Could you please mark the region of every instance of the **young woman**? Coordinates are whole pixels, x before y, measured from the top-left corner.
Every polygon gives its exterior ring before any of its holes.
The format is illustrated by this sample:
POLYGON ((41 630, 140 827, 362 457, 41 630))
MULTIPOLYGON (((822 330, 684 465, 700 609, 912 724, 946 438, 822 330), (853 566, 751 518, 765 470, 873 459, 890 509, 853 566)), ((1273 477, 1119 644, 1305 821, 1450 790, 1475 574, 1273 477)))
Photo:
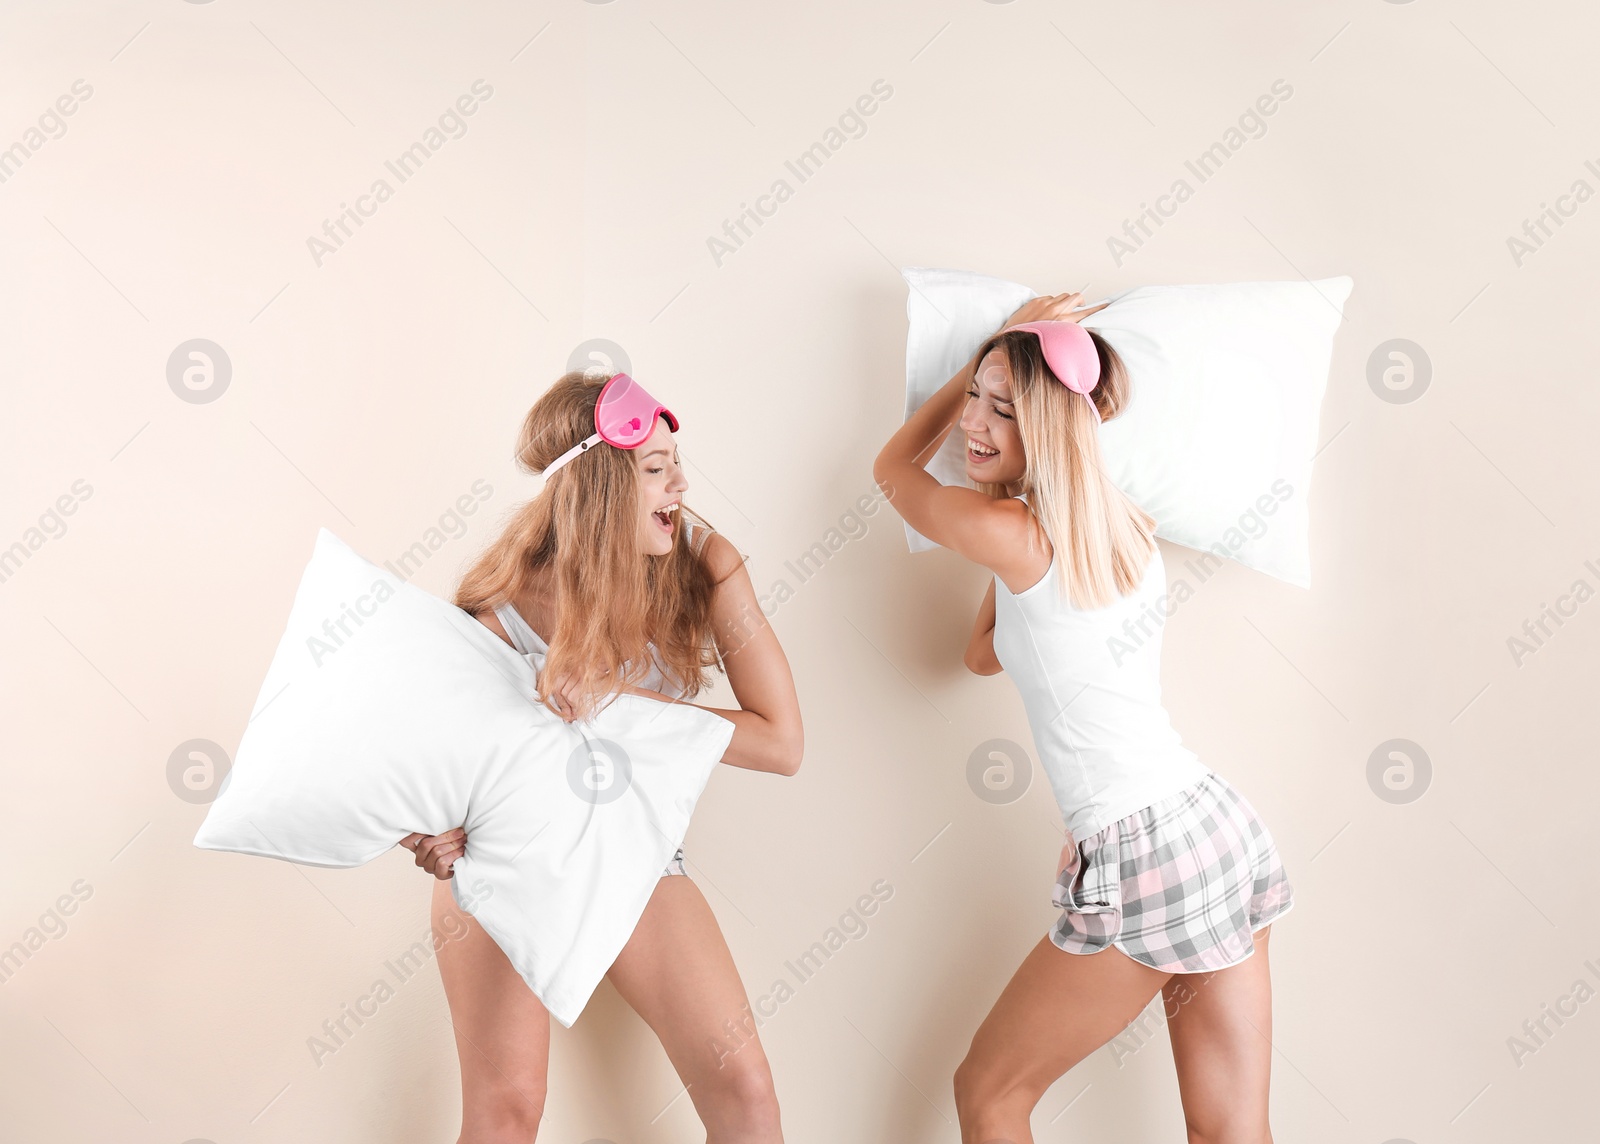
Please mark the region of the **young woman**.
MULTIPOLYGON (((675 702, 698 694, 719 656, 740 709, 706 708, 736 724, 722 763, 784 775, 796 774, 804 745, 794 683, 784 653, 758 605, 750 578, 735 547, 682 506, 687 483, 673 437, 678 420, 623 373, 604 379, 569 372, 535 403, 524 422, 516 452, 521 467, 546 474, 543 490, 520 508, 464 578, 454 600, 523 654, 534 654, 540 700, 568 721, 587 717, 613 692, 626 691, 675 702)), ((685 869, 679 849, 607 977, 658 1035, 706 1128, 708 1142, 780 1143, 779 1112, 767 1059, 749 1021, 746 994, 711 909, 685 869)), ((434 875, 434 932, 466 935, 441 943, 438 959, 457 1039, 463 1090, 462 1144, 534 1141, 545 1102, 550 1015, 481 926, 459 911, 445 881, 470 841, 460 827, 439 836, 408 836, 418 865, 434 875)))
POLYGON ((1032 299, 894 434, 877 459, 873 475, 912 528, 994 571, 964 661, 978 675, 1007 671, 1022 693, 1036 747, 1069 829, 1053 896, 1061 918, 1022 963, 975 1036, 954 1080, 963 1142, 1030 1142, 1030 1112, 1051 1083, 1121 1031, 1162 991, 1190 1141, 1267 1142, 1271 1019, 1267 950, 1270 922, 1290 908, 1293 897, 1270 834, 1240 793, 1181 744, 1159 699, 1159 638, 1166 579, 1151 519, 1114 486, 1103 473, 1097 427, 1127 405, 1130 379, 1111 345, 1076 323, 1090 312, 1076 293, 1032 299), (942 486, 921 467, 957 424, 966 440, 966 473, 980 489, 942 486))

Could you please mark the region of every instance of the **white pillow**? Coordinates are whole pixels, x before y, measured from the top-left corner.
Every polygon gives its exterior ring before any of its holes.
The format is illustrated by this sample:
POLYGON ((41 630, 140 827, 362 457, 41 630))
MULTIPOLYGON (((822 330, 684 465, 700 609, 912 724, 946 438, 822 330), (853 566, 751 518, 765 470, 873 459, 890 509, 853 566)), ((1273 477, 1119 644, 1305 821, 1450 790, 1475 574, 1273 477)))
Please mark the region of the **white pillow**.
POLYGON ((229 772, 194 841, 197 846, 329 867, 352 867, 378 858, 413 830, 434 835, 465 824, 469 842, 451 881, 457 903, 474 915, 559 1023, 570 1027, 628 939, 671 856, 683 840, 694 804, 732 737, 734 723, 697 707, 623 694, 587 723, 567 724, 536 702, 534 665, 471 615, 370 563, 324 527, 296 592, 293 609, 229 772))
MULTIPOLYGON (((1318 418, 1336 332, 1353 282, 1348 276, 1315 281, 1136 287, 1111 295, 1111 304, 1081 323, 1104 337, 1122 356, 1131 378, 1131 399, 1121 413, 1100 428, 1102 451, 1113 482, 1157 520, 1157 535, 1181 545, 1215 553, 1301 587, 1309 587, 1308 497, 1313 453, 1317 450, 1318 418)), ((901 271, 908 285, 907 418, 962 367, 983 341, 1036 292, 1015 283, 961 271, 909 267, 901 271)), ((954 429, 926 468, 943 484, 966 485, 962 434, 954 429)), ((907 539, 913 553, 936 546, 907 525, 907 539)))

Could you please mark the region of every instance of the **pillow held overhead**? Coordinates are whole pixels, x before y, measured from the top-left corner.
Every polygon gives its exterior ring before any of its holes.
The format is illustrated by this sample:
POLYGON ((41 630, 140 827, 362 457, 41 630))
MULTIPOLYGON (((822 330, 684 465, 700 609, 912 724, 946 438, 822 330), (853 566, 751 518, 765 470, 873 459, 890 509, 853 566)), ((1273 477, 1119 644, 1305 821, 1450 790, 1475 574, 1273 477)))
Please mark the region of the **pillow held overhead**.
MULTIPOLYGON (((1308 496, 1320 405, 1326 386, 1334 338, 1353 284, 1348 276, 1314 281, 1135 287, 1110 296, 1111 304, 1081 322, 1112 344, 1128 368, 1131 397, 1124 411, 1100 428, 1101 449, 1112 481, 1156 520, 1158 537, 1224 557, 1301 587, 1310 587, 1308 496)), ((907 267, 907 418, 951 378, 1034 291, 1019 284, 964 271, 907 267)), ((953 430, 925 468, 944 485, 968 485, 960 430, 953 430)), ((916 553, 936 546, 907 525, 908 547, 916 553)))

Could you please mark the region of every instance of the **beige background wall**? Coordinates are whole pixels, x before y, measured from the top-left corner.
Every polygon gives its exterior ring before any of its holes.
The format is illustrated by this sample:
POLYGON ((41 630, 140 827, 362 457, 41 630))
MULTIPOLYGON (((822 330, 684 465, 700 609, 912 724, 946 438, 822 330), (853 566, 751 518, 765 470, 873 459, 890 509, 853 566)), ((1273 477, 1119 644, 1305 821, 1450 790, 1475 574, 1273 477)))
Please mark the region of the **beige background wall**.
MULTIPOLYGON (((721 769, 699 807, 687 853, 755 998, 881 878, 894 895, 763 1027, 791 1141, 956 1141, 950 1077, 983 1013, 1047 924, 1060 821, 1041 775, 1012 803, 980 801, 964 774, 983 740, 1031 741, 1012 685, 964 674, 958 659, 985 577, 945 551, 913 558, 886 510, 802 587, 786 567, 870 489, 870 461, 903 409, 903 264, 962 267, 1061 289, 1352 274, 1356 285, 1335 350, 1314 481, 1311 591, 1227 565, 1167 625, 1166 699, 1185 740, 1253 800, 1277 835, 1299 902, 1275 932, 1274 1126, 1281 1141, 1431 1142, 1579 1137, 1600 1042, 1600 942, 1592 836, 1600 530, 1595 527, 1593 277, 1599 227, 1595 15, 1585 4, 985 4, 191 3, 150 1, 0 9, 0 146, 22 145, 0 185, 3 317, 0 544, 28 549, 0 580, 6 847, 0 945, 52 933, 0 983, 0 1136, 25 1142, 448 1141, 457 1127, 457 1065, 438 974, 430 964, 320 1066, 306 1044, 424 931, 429 883, 400 852, 353 872, 308 869, 192 848, 203 809, 169 784, 169 757, 189 739, 235 748, 319 524, 381 561, 446 526, 414 581, 442 595, 506 512, 537 488, 508 458, 520 416, 587 338, 609 339, 681 415, 692 502, 746 552, 759 591, 798 586, 774 617, 805 703, 808 758, 793 780, 721 769), (1106 244, 1281 79, 1293 95, 1120 266, 1106 244), (232 379, 214 401, 168 385, 168 357, 194 337, 224 349, 232 379), (1391 739, 1414 742, 1432 767, 1402 804, 1369 782, 1369 757, 1391 739), (879 80, 893 90, 803 185, 785 170, 879 80), (403 184, 385 170, 479 80, 493 91, 403 184), (737 250, 716 259, 706 240, 782 177, 794 191, 737 250), (394 193, 320 263, 306 241, 383 176, 394 193), (1432 371, 1421 397, 1368 383, 1397 337, 1432 371), (1547 605, 1574 613, 1519 665, 1507 642, 1547 605), (1506 240, 1583 181, 1540 249, 1515 257, 1506 240), (493 491, 459 526, 445 514, 479 480, 493 491)), ((555 1034, 547 1139, 670 1143, 700 1139, 690 1104, 650 1032, 606 985, 575 1028, 555 1034)), ((1034 1119, 1040 1141, 1181 1139, 1181 1111, 1158 1007, 1052 1089, 1034 1119)))

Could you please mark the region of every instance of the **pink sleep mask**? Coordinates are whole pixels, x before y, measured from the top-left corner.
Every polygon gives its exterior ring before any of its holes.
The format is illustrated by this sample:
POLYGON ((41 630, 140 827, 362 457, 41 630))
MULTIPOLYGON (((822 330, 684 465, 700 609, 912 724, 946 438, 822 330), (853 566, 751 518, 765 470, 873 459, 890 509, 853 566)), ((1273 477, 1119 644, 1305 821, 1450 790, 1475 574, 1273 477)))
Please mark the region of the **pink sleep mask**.
POLYGON ((1098 353, 1088 331, 1073 320, 1024 322, 1004 329, 1002 333, 1021 330, 1033 333, 1038 336, 1044 358, 1051 371, 1068 389, 1084 395, 1097 419, 1101 418, 1091 395, 1100 378, 1100 365, 1098 353))
POLYGON ((568 449, 542 471, 546 478, 591 447, 603 442, 620 449, 633 449, 643 444, 654 432, 656 419, 663 416, 673 432, 680 428, 676 417, 663 405, 626 373, 617 373, 603 386, 597 399, 594 417, 596 432, 568 449))

